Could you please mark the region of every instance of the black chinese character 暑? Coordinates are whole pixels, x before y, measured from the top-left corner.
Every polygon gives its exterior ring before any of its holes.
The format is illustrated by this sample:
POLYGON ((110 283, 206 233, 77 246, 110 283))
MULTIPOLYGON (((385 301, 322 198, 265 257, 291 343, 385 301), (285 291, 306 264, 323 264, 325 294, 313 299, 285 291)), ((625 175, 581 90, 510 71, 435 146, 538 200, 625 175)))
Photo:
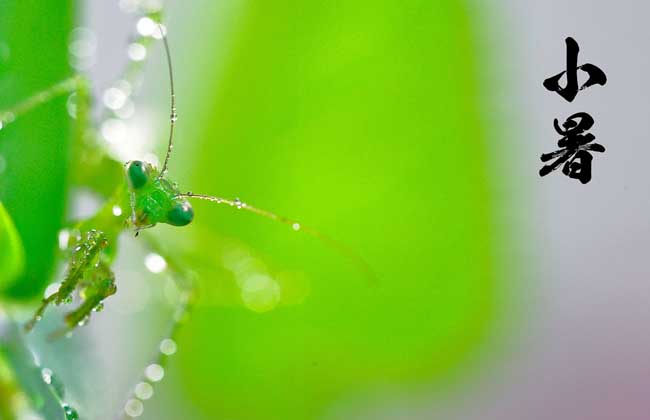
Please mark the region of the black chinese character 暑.
POLYGON ((578 59, 579 47, 577 42, 572 37, 566 38, 567 54, 566 70, 556 75, 545 80, 543 84, 546 89, 553 92, 556 92, 569 102, 573 101, 579 91, 596 84, 605 85, 607 80, 605 73, 598 67, 592 64, 588 63, 578 66, 578 59), (587 73, 588 77, 587 81, 581 86, 578 85, 578 69, 587 73), (565 73, 566 75, 566 87, 560 87, 560 80, 565 73))
POLYGON ((591 163, 593 158, 590 152, 605 152, 605 147, 597 143, 590 143, 596 138, 592 133, 584 133, 593 126, 594 122, 593 118, 588 114, 583 112, 579 112, 570 116, 563 124, 561 128, 557 119, 554 120, 554 126, 557 133, 563 136, 558 142, 560 149, 553 152, 541 155, 541 161, 546 162, 556 158, 554 162, 541 168, 538 174, 542 177, 557 169, 560 165, 564 164, 562 172, 571 178, 577 179, 584 184, 588 183, 591 179, 591 163))

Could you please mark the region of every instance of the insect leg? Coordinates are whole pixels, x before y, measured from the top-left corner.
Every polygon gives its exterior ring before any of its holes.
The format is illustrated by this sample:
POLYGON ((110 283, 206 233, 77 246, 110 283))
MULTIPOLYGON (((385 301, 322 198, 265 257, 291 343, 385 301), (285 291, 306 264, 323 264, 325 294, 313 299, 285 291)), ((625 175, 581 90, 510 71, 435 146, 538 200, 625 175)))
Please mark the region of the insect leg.
POLYGON ((78 308, 68 313, 64 318, 66 326, 56 331, 49 336, 50 339, 55 339, 64 335, 79 325, 83 325, 90 316, 93 310, 100 307, 104 299, 116 293, 117 289, 114 274, 108 265, 100 262, 87 276, 83 283, 83 287, 80 293, 84 300, 78 308))
POLYGON ((32 318, 25 324, 24 328, 26 332, 31 331, 36 324, 41 319, 44 312, 48 305, 54 301, 57 297, 57 293, 55 292, 43 300, 40 306, 34 314, 32 318))
POLYGON ((72 299, 72 294, 82 280, 90 273, 94 272, 97 268, 99 259, 101 250, 105 248, 108 244, 104 233, 96 230, 90 230, 86 234, 84 239, 73 249, 65 279, 61 284, 58 291, 47 297, 30 321, 24 326, 27 331, 31 330, 40 319, 44 311, 49 304, 53 302, 58 305, 64 303, 70 303, 72 299))

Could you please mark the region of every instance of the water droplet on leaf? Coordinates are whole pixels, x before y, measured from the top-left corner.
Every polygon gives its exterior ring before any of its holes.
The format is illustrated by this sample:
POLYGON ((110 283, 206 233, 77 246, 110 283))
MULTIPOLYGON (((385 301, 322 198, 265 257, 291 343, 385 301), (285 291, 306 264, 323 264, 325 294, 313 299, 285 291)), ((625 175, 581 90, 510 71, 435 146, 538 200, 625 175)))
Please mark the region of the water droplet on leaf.
POLYGON ((65 417, 66 420, 78 420, 79 418, 77 411, 73 408, 67 404, 63 403, 62 407, 64 411, 65 417))

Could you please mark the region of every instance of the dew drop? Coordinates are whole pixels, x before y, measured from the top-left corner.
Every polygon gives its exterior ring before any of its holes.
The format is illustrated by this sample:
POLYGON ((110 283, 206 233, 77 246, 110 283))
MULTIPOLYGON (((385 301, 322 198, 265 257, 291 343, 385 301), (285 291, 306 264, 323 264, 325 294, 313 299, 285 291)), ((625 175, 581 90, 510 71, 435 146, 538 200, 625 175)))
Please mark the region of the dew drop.
POLYGON ((58 281, 47 286, 46 290, 45 288, 44 297, 46 298, 51 295, 55 293, 59 290, 60 284, 58 281))
POLYGON ((164 368, 161 366, 157 364, 152 364, 148 366, 147 366, 145 370, 145 375, 149 380, 153 382, 157 382, 163 379, 164 375, 164 368))
POLYGON ((292 229, 295 231, 299 231, 301 227, 302 226, 298 223, 293 223, 292 225, 292 229))
POLYGON ((126 414, 132 417, 138 417, 142 415, 144 410, 144 407, 141 401, 137 399, 131 399, 127 401, 127 402, 124 409, 126 414))
POLYGON ((79 418, 77 411, 66 403, 62 404, 62 406, 64 411, 65 417, 66 420, 78 420, 79 418))
POLYGON ((159 273, 163 272, 166 268, 167 264, 164 258, 160 255, 153 253, 149 253, 145 258, 145 266, 150 272, 155 273, 159 273))
POLYGON ((139 34, 143 36, 151 36, 155 33, 156 26, 155 22, 149 17, 143 17, 138 20, 136 27, 139 34))
POLYGON ((281 291, 279 285, 269 276, 261 274, 255 274, 244 279, 242 286, 241 294, 242 300, 247 308, 257 312, 265 312, 274 309, 280 301, 281 295, 281 291))
POLYGON ((100 312, 104 309, 104 305, 103 302, 100 302, 99 304, 92 308, 93 312, 100 312))
POLYGON ((59 231, 58 238, 58 244, 60 249, 63 250, 67 249, 71 235, 70 231, 66 229, 63 229, 59 231))
POLYGON ((79 326, 83 326, 86 325, 89 321, 89 316, 85 316, 84 318, 79 321, 77 325, 79 326))
POLYGON ((137 398, 141 400, 146 400, 152 397, 154 392, 152 385, 146 382, 142 382, 138 384, 137 384, 134 391, 137 398))
POLYGON ((125 91, 116 87, 111 87, 104 92, 103 97, 103 101, 106 106, 112 110, 120 109, 124 105, 126 101, 128 96, 125 91))
POLYGON ((132 61, 142 61, 146 58, 147 52, 146 47, 139 43, 133 43, 128 46, 127 52, 129 57, 132 61))
POLYGON ((178 114, 175 112, 173 112, 170 116, 170 120, 172 123, 176 123, 178 120, 178 114))
POLYGON ((120 206, 118 205, 114 205, 112 208, 112 212, 114 216, 118 217, 122 215, 122 210, 120 206))
POLYGON ((41 371, 41 375, 43 380, 47 385, 51 385, 52 381, 52 377, 53 373, 50 369, 46 368, 43 368, 41 371))
POLYGON ((56 394, 58 398, 63 399, 65 392, 62 382, 58 380, 58 379, 54 374, 51 369, 47 368, 43 368, 41 371, 41 375, 43 382, 51 387, 52 391, 56 394))
POLYGON ((176 353, 177 349, 177 346, 174 340, 168 338, 161 341, 159 349, 164 355, 170 356, 176 353))
POLYGON ((78 70, 87 70, 95 63, 95 54, 97 46, 97 40, 95 34, 90 30, 86 28, 75 28, 71 34, 71 40, 68 47, 70 55, 70 62, 73 67, 78 70))

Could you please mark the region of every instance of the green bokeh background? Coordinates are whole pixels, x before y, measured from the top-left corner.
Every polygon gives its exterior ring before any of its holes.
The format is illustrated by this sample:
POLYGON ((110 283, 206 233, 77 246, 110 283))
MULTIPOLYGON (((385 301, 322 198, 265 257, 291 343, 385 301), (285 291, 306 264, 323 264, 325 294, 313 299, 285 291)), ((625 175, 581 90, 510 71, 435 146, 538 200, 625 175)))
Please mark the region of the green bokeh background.
MULTIPOLYGON (((205 203, 195 203, 196 221, 184 230, 161 226, 157 233, 173 252, 187 253, 218 266, 218 238, 237 238, 277 271, 302 272, 310 291, 303 301, 260 314, 236 302, 214 298, 216 285, 231 281, 224 270, 202 270, 201 286, 212 298, 203 298, 179 336, 179 351, 167 379, 146 406, 144 419, 181 418, 190 406, 193 418, 256 419, 316 419, 358 399, 371 405, 391 391, 444 385, 484 348, 495 327, 499 307, 496 250, 501 239, 493 230, 495 206, 490 191, 495 178, 488 169, 487 130, 483 123, 474 27, 465 1, 264 2, 196 2, 189 9, 176 5, 169 10, 170 41, 176 66, 180 122, 170 173, 186 190, 231 197, 296 218, 335 237, 359 253, 378 275, 373 285, 349 261, 316 240, 254 216, 205 203)), ((70 123, 61 98, 0 133, 0 153, 9 162, 0 182, 0 195, 24 239, 29 269, 12 290, 11 296, 39 296, 52 271, 52 254, 65 203, 67 141, 70 123)), ((21 2, 2 0, 15 9, 0 18, 0 37, 20 60, 0 75, 4 106, 67 75, 67 36, 72 26, 73 6, 55 2, 38 4, 47 11, 43 31, 25 31, 25 19, 40 19, 21 2), (36 58, 36 48, 49 52, 48 59, 36 58)), ((161 116, 167 115, 165 67, 151 65, 146 76, 155 81, 155 96, 145 98, 161 116)), ((164 146, 166 128, 161 117, 160 154, 164 146)))

